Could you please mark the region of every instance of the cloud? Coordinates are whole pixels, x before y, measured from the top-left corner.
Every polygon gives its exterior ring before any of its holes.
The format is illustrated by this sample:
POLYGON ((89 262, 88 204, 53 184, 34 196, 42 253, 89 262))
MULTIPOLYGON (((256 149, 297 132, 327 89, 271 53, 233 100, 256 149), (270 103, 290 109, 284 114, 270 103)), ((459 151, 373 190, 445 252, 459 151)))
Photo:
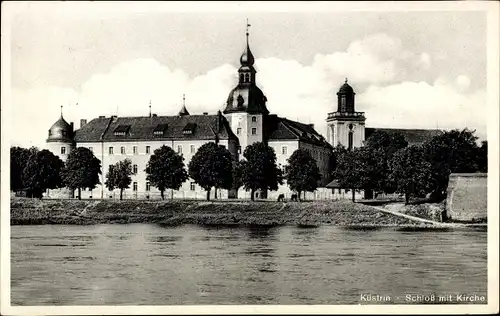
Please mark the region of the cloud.
MULTIPOLYGON (((407 73, 420 63, 433 60, 427 53, 417 54, 405 50, 400 40, 384 34, 376 34, 353 42, 344 51, 316 55, 311 65, 304 65, 295 60, 284 60, 277 58, 260 58, 256 60, 257 82, 268 98, 268 109, 273 113, 306 123, 314 123, 319 132, 326 135, 326 114, 336 110, 336 93, 346 77, 357 92, 357 111, 366 111, 368 126, 433 128, 438 127, 467 127, 484 129, 486 117, 486 99, 484 90, 469 91, 470 79, 465 75, 452 79, 441 76, 432 83, 407 81, 407 73)), ((148 115, 150 99, 153 113, 160 115, 175 115, 182 106, 182 95, 186 93, 186 106, 192 114, 207 112, 213 113, 223 108, 228 95, 237 82, 237 68, 227 63, 192 79, 183 69, 173 69, 153 59, 137 59, 119 64, 106 73, 95 74, 82 84, 79 90, 61 87, 40 87, 28 90, 14 89, 12 96, 13 120, 11 137, 14 144, 44 146, 47 131, 58 118, 61 104, 65 105, 64 116, 69 121, 74 121, 77 129, 81 118, 91 119, 101 115, 109 116, 117 113, 119 116, 148 115)))
POLYGON ((477 135, 484 139, 486 135, 486 121, 487 115, 486 90, 479 90, 469 93, 465 93, 447 80, 441 78, 431 85, 425 82, 404 82, 388 86, 373 86, 360 94, 357 100, 358 110, 366 110, 367 126, 380 127, 427 128, 453 129, 466 127, 477 130, 477 135))
POLYGON ((68 110, 68 102, 78 99, 78 94, 74 89, 55 87, 44 87, 26 90, 12 88, 12 103, 11 112, 12 118, 9 132, 12 144, 27 147, 34 146, 43 147, 50 127, 60 117, 60 105, 64 105, 67 112, 68 110))
POLYGON ((459 90, 462 91, 467 91, 470 85, 471 81, 468 76, 462 75, 461 75, 456 78, 456 84, 459 90))
POLYGON ((315 58, 313 65, 314 68, 322 70, 331 76, 336 77, 348 77, 352 82, 363 83, 373 83, 392 82, 406 75, 405 70, 402 64, 410 60, 415 58, 413 53, 404 50, 399 39, 393 38, 385 34, 377 34, 355 41, 350 44, 345 52, 337 52, 327 55, 318 54, 315 58))
POLYGON ((423 67, 425 69, 429 69, 431 65, 431 59, 429 54, 427 53, 422 53, 420 56, 419 61, 419 65, 423 67))

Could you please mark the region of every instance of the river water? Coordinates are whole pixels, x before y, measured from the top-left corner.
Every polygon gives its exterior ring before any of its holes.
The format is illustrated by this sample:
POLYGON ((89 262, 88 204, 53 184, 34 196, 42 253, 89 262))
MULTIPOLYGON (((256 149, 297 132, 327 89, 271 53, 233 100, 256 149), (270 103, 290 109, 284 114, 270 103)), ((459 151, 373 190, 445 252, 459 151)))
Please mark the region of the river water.
POLYGON ((461 299, 457 294, 487 296, 487 232, 478 230, 422 231, 399 231, 394 229, 358 230, 335 227, 303 228, 295 227, 255 228, 227 228, 190 226, 168 227, 146 224, 117 225, 76 226, 49 225, 31 226, 12 226, 11 234, 11 305, 134 305, 261 304, 339 304, 422 303, 431 296, 451 295, 450 299, 442 302, 455 303, 461 299), (383 297, 382 301, 368 300, 377 296, 383 297))

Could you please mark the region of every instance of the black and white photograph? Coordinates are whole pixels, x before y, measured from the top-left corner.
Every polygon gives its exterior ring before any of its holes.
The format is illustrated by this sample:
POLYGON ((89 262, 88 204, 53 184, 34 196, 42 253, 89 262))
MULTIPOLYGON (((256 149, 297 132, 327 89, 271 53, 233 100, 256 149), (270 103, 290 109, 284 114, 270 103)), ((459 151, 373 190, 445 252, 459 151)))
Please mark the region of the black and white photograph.
POLYGON ((2 1, 1 192, 1 315, 204 314, 467 313, 498 313, 499 71, 499 3, 494 1, 374 2, 148 2, 2 1))

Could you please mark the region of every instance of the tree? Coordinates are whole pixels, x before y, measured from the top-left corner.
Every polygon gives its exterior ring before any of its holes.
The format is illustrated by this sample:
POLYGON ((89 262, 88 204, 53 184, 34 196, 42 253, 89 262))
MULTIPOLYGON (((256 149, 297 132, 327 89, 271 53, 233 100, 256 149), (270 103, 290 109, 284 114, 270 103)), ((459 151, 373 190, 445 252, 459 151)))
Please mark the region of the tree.
POLYGON ((476 142, 477 138, 472 131, 466 128, 461 131, 457 129, 445 132, 442 134, 434 137, 424 145, 426 155, 432 166, 432 180, 434 189, 432 195, 435 200, 442 200, 446 195, 446 191, 448 186, 449 176, 452 173, 469 173, 479 171, 478 158, 479 149, 476 142))
POLYGON ((384 175, 384 169, 379 166, 383 166, 383 157, 381 153, 382 149, 375 149, 367 147, 359 147, 349 151, 345 151, 338 159, 338 164, 334 174, 335 177, 343 188, 349 188, 352 192, 352 201, 355 202, 355 190, 363 189, 365 192, 375 190, 380 184, 381 179, 384 175))
POLYGON ((482 141, 481 143, 481 147, 478 148, 478 171, 483 172, 487 172, 488 170, 488 142, 486 141, 482 141))
POLYGON ((101 173, 101 163, 88 148, 82 147, 78 147, 71 151, 67 159, 65 168, 62 171, 62 179, 65 186, 72 190, 78 189, 78 199, 81 199, 81 189, 84 188, 94 189, 97 184, 100 184, 99 177, 101 173))
POLYGON ((246 165, 243 171, 242 177, 244 188, 251 191, 251 200, 254 201, 254 194, 256 190, 278 190, 278 184, 283 184, 283 173, 281 169, 276 166, 276 155, 273 149, 262 142, 256 142, 246 148, 243 155, 246 160, 246 165))
POLYGON ((38 149, 34 147, 28 149, 20 147, 10 147, 10 189, 15 192, 19 191, 24 189, 25 187, 22 180, 23 176, 23 171, 26 166, 31 155, 38 152, 38 149))
POLYGON ((187 171, 186 171, 183 157, 177 153, 170 147, 163 145, 163 146, 155 150, 148 162, 145 170, 147 174, 146 180, 150 182, 151 185, 155 187, 160 191, 162 200, 164 199, 164 190, 169 189, 178 190, 188 178, 187 171))
POLYGON ((126 160, 120 161, 113 165, 111 165, 106 176, 105 186, 111 191, 116 188, 120 189, 120 200, 124 199, 123 198, 123 190, 129 188, 132 181, 131 177, 132 173, 132 163, 130 159, 124 159, 126 160))
POLYGON ((237 190, 244 185, 243 180, 243 175, 245 171, 246 165, 246 160, 240 160, 233 165, 233 184, 232 188, 236 190, 237 190))
POLYGON ((300 201, 301 192, 314 191, 318 188, 318 182, 321 178, 320 172, 315 159, 310 154, 306 149, 296 149, 288 160, 288 165, 285 166, 286 179, 290 189, 297 192, 300 201))
POLYGON ((204 189, 207 191, 207 200, 210 200, 210 192, 212 187, 226 189, 230 189, 233 184, 233 178, 232 174, 233 164, 231 154, 224 146, 210 142, 203 144, 192 158, 188 166, 189 172, 189 176, 204 189))
POLYGON ((391 172, 390 176, 393 180, 396 186, 396 192, 406 195, 404 197, 407 205, 411 197, 421 197, 431 191, 432 184, 431 177, 432 176, 431 169, 432 166, 428 160, 424 149, 416 146, 411 146, 400 150, 394 154, 390 163, 391 172))
POLYGON ((408 146, 408 143, 403 135, 399 133, 390 134, 384 131, 376 131, 365 140, 365 147, 372 152, 372 156, 376 165, 374 168, 371 181, 373 190, 380 192, 391 193, 395 192, 395 186, 390 179, 389 174, 390 174, 389 165, 393 155, 399 150, 408 146))
POLYGON ((408 142, 402 134, 398 133, 390 134, 384 131, 377 130, 372 134, 365 141, 365 146, 371 148, 382 148, 386 150, 390 156, 391 156, 400 149, 404 148, 408 146, 408 142))
POLYGON ((329 169, 331 173, 330 176, 330 181, 334 179, 335 177, 335 171, 337 168, 339 159, 347 150, 344 146, 339 143, 336 147, 334 147, 331 156, 330 154, 330 159, 329 163, 330 169, 329 169))
POLYGON ((362 175, 361 169, 359 165, 359 152, 360 148, 355 148, 350 151, 346 151, 337 157, 337 165, 333 175, 335 179, 339 182, 340 187, 350 189, 352 192, 352 201, 355 202, 355 190, 360 188, 361 179, 362 175))
POLYGON ((43 192, 48 189, 54 189, 62 187, 62 181, 60 175, 60 173, 64 165, 62 160, 51 152, 45 149, 40 151, 36 151, 32 150, 30 156, 22 173, 22 183, 28 192, 28 196, 33 197, 42 198, 43 192))

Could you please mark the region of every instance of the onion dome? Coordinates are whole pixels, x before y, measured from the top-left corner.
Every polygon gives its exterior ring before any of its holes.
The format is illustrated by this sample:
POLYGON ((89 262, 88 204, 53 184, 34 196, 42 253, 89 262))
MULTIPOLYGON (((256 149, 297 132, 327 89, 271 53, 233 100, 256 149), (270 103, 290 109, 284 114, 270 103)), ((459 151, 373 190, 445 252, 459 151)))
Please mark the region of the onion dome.
POLYGON ((250 49, 248 42, 246 48, 240 58, 240 62, 241 66, 245 66, 249 67, 254 65, 255 60, 253 55, 250 49))
POLYGON ((68 123, 63 117, 61 113, 61 117, 53 124, 49 130, 49 134, 48 137, 47 142, 54 142, 58 141, 63 142, 70 142, 72 141, 73 133, 73 126, 68 123))
POLYGON ((269 112, 266 106, 267 99, 263 92, 255 85, 238 84, 230 93, 227 100, 225 109, 223 114, 238 112, 246 112, 250 114, 263 114, 267 115, 269 112))

